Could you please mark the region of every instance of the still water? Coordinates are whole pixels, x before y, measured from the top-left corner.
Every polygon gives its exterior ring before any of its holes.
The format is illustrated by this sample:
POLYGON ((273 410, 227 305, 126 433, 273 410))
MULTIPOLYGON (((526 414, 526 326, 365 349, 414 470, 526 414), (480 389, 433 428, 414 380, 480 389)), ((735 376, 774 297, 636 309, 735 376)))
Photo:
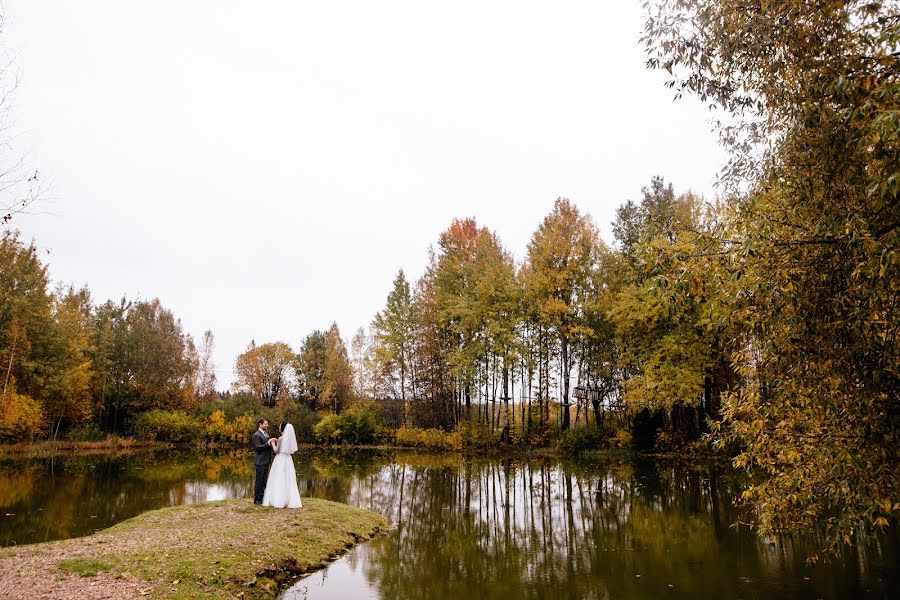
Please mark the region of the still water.
MULTIPOLYGON (((804 559, 822 543, 813 536, 781 542, 760 539, 743 527, 731 527, 740 517, 730 502, 740 491, 741 478, 724 467, 693 467, 671 462, 647 460, 564 461, 550 458, 506 459, 376 452, 335 453, 301 450, 295 457, 301 494, 335 500, 375 510, 389 517, 393 525, 388 532, 360 546, 324 570, 299 581, 283 595, 288 600, 352 598, 403 599, 533 598, 634 599, 642 598, 787 599, 900 598, 897 533, 866 540, 828 564, 807 565, 804 559)), ((250 496, 253 480, 249 453, 205 454, 181 450, 110 455, 77 455, 40 459, 8 459, 0 462, 0 543, 5 546, 86 535, 151 509, 182 503, 250 496)))

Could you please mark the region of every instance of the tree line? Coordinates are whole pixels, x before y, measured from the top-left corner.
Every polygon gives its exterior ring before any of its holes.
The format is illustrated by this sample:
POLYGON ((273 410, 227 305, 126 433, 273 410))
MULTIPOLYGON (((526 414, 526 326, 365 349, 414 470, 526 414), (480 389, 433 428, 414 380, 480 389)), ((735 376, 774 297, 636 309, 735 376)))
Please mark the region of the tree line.
POLYGON ((701 236, 716 225, 716 208, 690 192, 678 194, 658 176, 643 191, 640 201, 624 203, 617 211, 612 248, 604 243, 593 220, 568 199, 559 198, 533 234, 523 261, 517 262, 495 233, 470 218, 455 220, 439 237, 423 276, 412 285, 400 270, 383 307, 367 330, 357 330, 351 344, 356 396, 401 400, 405 424, 448 429, 474 419, 521 440, 539 441, 552 427, 564 431, 575 422, 602 427, 612 408, 620 415, 641 415, 669 436, 695 440, 718 415, 720 394, 737 378, 730 359, 724 322, 709 278, 717 275, 699 269, 690 281, 682 277, 689 266, 680 256, 698 255, 701 236))
POLYGON ((51 289, 46 267, 40 260, 36 245, 24 242, 17 232, 11 232, 0 241, 0 364, 2 368, 2 402, 0 406, 0 438, 16 439, 63 435, 80 428, 122 433, 135 415, 150 410, 190 409, 216 396, 216 380, 212 356, 215 336, 208 330, 198 344, 183 330, 182 323, 157 300, 126 299, 95 304, 87 287, 60 286, 51 289))
POLYGON ((246 351, 239 355, 235 362, 235 381, 232 387, 235 392, 251 394, 262 406, 270 408, 279 407, 291 409, 298 404, 310 410, 338 414, 359 398, 353 394, 353 370, 348 358, 347 347, 335 322, 327 331, 316 330, 306 337, 296 354, 287 342, 275 342, 258 345, 252 340, 246 351))
POLYGON ((454 220, 438 239, 423 276, 413 284, 399 271, 385 304, 367 330, 360 328, 346 346, 336 323, 327 330, 311 332, 296 351, 284 341, 251 344, 235 361, 234 393, 251 395, 261 407, 293 412, 298 407, 336 415, 366 399, 397 405, 400 413, 382 421, 395 425, 452 431, 462 424, 475 424, 500 433, 505 441, 544 445, 574 422, 603 428, 607 419, 616 418, 631 428, 634 415, 641 415, 651 428, 673 443, 697 439, 718 412, 718 396, 734 377, 719 327, 711 326, 702 310, 708 300, 673 282, 682 265, 677 259, 663 264, 658 256, 675 248, 684 253, 710 223, 713 208, 691 193, 678 194, 660 178, 653 178, 639 202, 628 202, 617 211, 614 247, 604 244, 592 219, 568 199, 558 199, 532 236, 524 260, 517 263, 497 235, 470 218, 454 220), (590 393, 575 402, 576 390, 590 393))

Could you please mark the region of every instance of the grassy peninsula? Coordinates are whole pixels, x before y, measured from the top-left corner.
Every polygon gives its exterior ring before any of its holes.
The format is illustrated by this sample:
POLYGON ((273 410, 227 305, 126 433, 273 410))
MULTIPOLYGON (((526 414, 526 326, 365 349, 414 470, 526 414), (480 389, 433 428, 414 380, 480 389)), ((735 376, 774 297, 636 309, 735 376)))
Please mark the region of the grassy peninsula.
POLYGON ((280 510, 253 506, 250 500, 230 500, 178 506, 148 512, 87 537, 4 549, 0 550, 0 596, 7 598, 53 597, 58 598, 271 598, 295 577, 322 567, 356 543, 368 539, 387 525, 386 519, 377 513, 325 500, 304 497, 302 510, 280 510))

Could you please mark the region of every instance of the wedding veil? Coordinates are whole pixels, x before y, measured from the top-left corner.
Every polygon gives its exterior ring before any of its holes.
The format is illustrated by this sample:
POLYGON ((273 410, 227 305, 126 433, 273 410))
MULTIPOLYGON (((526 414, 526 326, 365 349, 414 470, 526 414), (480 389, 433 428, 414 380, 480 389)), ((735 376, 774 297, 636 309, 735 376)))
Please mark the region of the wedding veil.
POLYGON ((292 424, 287 424, 283 432, 279 444, 278 453, 292 454, 298 450, 298 447, 295 434, 294 429, 292 424))

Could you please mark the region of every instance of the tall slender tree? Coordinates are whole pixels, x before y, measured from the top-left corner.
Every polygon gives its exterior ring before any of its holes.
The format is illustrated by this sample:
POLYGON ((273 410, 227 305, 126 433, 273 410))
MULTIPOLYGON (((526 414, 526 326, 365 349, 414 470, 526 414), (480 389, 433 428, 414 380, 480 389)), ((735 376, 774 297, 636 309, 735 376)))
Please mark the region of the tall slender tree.
POLYGON ((599 238, 597 230, 590 217, 581 213, 569 200, 561 198, 555 202, 553 210, 543 221, 529 243, 527 257, 529 268, 524 282, 527 301, 533 305, 538 325, 550 335, 559 353, 559 366, 562 410, 561 427, 566 430, 569 426, 570 381, 573 364, 572 342, 589 332, 584 323, 583 304, 588 294, 591 275, 595 268, 599 238))
POLYGON ((508 431, 510 421, 509 404, 511 397, 511 375, 520 355, 520 340, 519 333, 521 320, 522 290, 517 279, 516 266, 512 256, 502 245, 496 234, 482 228, 478 235, 475 255, 472 297, 472 312, 483 325, 484 349, 489 356, 493 356, 495 364, 499 361, 501 373, 504 431, 508 431))
POLYGON ((450 348, 446 356, 450 371, 457 383, 456 388, 464 399, 467 418, 471 416, 471 402, 474 388, 482 389, 479 380, 480 366, 486 353, 484 345, 484 325, 475 309, 476 297, 475 284, 477 272, 475 260, 479 237, 485 230, 480 230, 474 219, 454 220, 449 228, 440 234, 438 245, 439 251, 434 260, 431 272, 434 296, 434 306, 440 328, 451 335, 449 340, 450 348))
POLYGON ((216 386, 217 380, 215 370, 215 364, 212 357, 215 347, 215 338, 212 330, 206 330, 204 334, 198 350, 198 365, 195 373, 193 386, 198 399, 203 402, 207 402, 215 398, 216 394, 216 386))
POLYGON ((414 329, 415 317, 414 298, 405 275, 401 269, 394 280, 392 289, 388 296, 385 308, 375 316, 372 327, 378 359, 386 371, 396 374, 397 382, 396 396, 404 403, 404 414, 407 420, 410 412, 411 390, 415 390, 415 372, 411 358, 414 344, 414 329))
POLYGON ((366 357, 370 344, 368 337, 364 328, 360 326, 355 333, 351 341, 350 356, 351 365, 353 372, 353 392, 357 397, 362 398, 368 396, 371 389, 371 375, 366 357))
POLYGON ((333 323, 325 335, 327 352, 327 356, 324 376, 325 384, 322 396, 321 403, 335 414, 339 413, 350 405, 353 398, 352 368, 348 358, 346 346, 341 336, 337 324, 333 323))
POLYGON ((326 336, 324 332, 315 330, 306 337, 300 350, 296 356, 293 364, 296 382, 296 394, 298 399, 314 410, 321 407, 321 397, 325 388, 325 374, 328 358, 328 352, 326 336))
POLYGON ((90 294, 87 288, 76 289, 72 286, 57 289, 53 297, 53 307, 55 327, 54 344, 55 368, 48 382, 49 390, 44 412, 48 419, 54 436, 58 435, 60 429, 82 424, 90 419, 93 413, 93 403, 90 384, 92 376, 91 345, 92 309, 90 294))

